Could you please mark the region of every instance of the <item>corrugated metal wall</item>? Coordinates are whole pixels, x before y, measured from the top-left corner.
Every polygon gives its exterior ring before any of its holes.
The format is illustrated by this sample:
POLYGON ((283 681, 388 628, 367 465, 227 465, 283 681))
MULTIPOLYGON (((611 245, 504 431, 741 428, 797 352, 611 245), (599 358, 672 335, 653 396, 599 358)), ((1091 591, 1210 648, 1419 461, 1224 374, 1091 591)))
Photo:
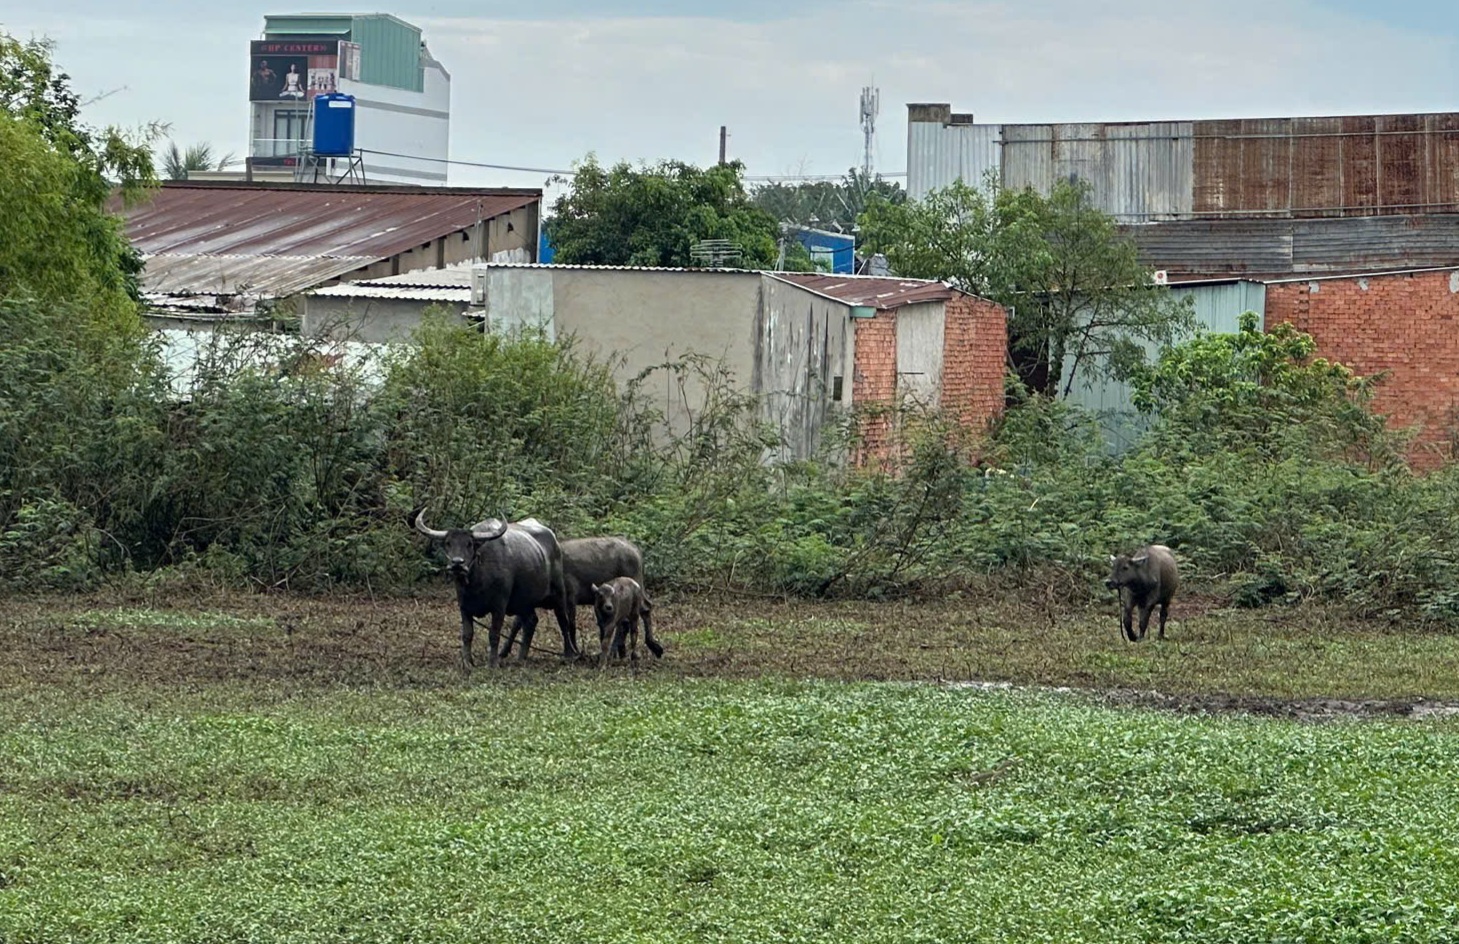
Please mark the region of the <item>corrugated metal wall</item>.
POLYGON ((424 74, 420 58, 421 30, 391 16, 366 14, 353 17, 350 40, 360 44, 361 82, 392 87, 417 92, 424 91, 424 74))
POLYGON ((999 147, 1001 125, 947 124, 915 121, 908 124, 909 143, 908 192, 912 199, 922 199, 929 190, 945 188, 960 178, 969 185, 980 186, 987 171, 997 172, 1000 166, 999 147))
POLYGON ((1196 214, 1217 215, 1345 216, 1459 210, 1459 113, 1422 114, 1195 122, 1196 214))
POLYGON ((1079 176, 1094 184, 1096 204, 1125 221, 1275 216, 1295 218, 1459 212, 1459 113, 1128 123, 975 125, 968 116, 951 116, 947 106, 909 105, 908 192, 916 199, 961 177, 979 179, 988 167, 999 168, 1004 186, 1031 186, 1046 193, 1057 179, 1079 176))
POLYGON ((1127 227, 1145 263, 1179 276, 1220 276, 1275 277, 1441 267, 1459 264, 1459 214, 1434 215, 1353 217, 1337 219, 1235 219, 1219 221, 1201 220, 1127 227))
POLYGON ((1150 124, 1115 124, 1003 125, 1002 185, 1019 190, 1026 186, 1047 194, 1057 180, 1080 178, 1092 184, 1095 205, 1118 218, 1157 220, 1189 218, 1192 208, 1193 174, 1193 145, 1191 123, 1158 123, 1150 124))
MULTIPOLYGON (((1128 450, 1149 426, 1148 420, 1135 411, 1132 404, 1133 389, 1127 384, 1115 381, 1082 382, 1078 379, 1067 400, 1097 414, 1106 443, 1111 452, 1118 454, 1128 450)), ((1173 286, 1170 291, 1175 298, 1192 298, 1197 323, 1207 331, 1233 333, 1238 331, 1240 315, 1250 310, 1258 315, 1258 326, 1264 330, 1265 296, 1266 286, 1258 282, 1237 281, 1226 283, 1186 287, 1173 286)), ((1154 343, 1144 342, 1147 360, 1154 362, 1160 351, 1154 343)))

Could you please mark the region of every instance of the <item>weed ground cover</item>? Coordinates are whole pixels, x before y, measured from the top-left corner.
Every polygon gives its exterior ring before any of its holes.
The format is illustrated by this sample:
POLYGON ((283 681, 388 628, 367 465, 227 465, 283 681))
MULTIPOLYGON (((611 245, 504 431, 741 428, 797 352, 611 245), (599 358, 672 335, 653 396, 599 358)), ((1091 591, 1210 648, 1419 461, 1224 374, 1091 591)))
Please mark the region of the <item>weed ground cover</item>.
POLYGON ((834 941, 1452 941, 1459 916, 1451 891, 1459 879, 1459 723, 1443 719, 1305 724, 1260 717, 1153 711, 1064 695, 891 680, 963 678, 969 664, 954 646, 991 646, 996 635, 1042 642, 1042 662, 1013 644, 1000 649, 1004 676, 1049 683, 1104 653, 1100 681, 1186 680, 1188 691, 1345 696, 1453 695, 1440 667, 1459 641, 1319 620, 1278 631, 1244 614, 1193 614, 1167 647, 1126 647, 1102 613, 1075 627, 956 622, 953 609, 728 607, 683 601, 662 607, 667 660, 638 673, 559 665, 551 658, 462 681, 451 665, 450 611, 444 600, 355 603, 234 597, 169 606, 160 601, 12 602, 0 638, 0 941, 834 941), (1245 667, 1135 673, 1130 658, 1218 666, 1241 654, 1245 667), (1376 660, 1388 651, 1411 675, 1376 660))

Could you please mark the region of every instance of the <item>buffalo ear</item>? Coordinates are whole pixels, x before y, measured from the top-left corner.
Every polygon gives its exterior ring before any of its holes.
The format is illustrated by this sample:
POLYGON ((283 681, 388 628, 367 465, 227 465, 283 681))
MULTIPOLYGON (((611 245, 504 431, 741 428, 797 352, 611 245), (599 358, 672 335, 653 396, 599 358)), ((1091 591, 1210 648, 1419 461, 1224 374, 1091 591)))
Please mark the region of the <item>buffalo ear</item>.
POLYGON ((1110 556, 1109 554, 1109 561, 1112 565, 1116 560, 1116 555, 1111 554, 1110 556))
POLYGON ((1138 565, 1142 565, 1148 561, 1149 557, 1148 553, 1145 553, 1132 558, 1132 563, 1138 565))

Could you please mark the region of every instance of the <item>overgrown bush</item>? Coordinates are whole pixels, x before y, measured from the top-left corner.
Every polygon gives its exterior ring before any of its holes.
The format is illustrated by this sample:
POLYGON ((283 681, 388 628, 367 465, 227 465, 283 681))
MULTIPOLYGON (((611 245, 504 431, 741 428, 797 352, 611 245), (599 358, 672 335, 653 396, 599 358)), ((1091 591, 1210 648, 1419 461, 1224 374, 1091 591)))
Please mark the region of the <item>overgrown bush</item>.
POLYGON ((1450 469, 1416 477, 1401 460, 1403 443, 1366 410, 1371 383, 1313 358, 1305 338, 1287 331, 1199 337, 1171 351, 1137 381, 1153 427, 1133 452, 1107 455, 1092 416, 1014 386, 1015 403, 987 436, 971 439, 946 417, 910 402, 877 407, 878 428, 890 431, 887 463, 852 469, 834 458, 856 451, 866 410, 844 414, 813 461, 766 463, 781 445, 756 402, 722 366, 695 356, 657 366, 618 390, 608 364, 582 354, 570 340, 488 334, 432 318, 410 345, 342 357, 331 343, 249 334, 214 336, 188 378, 167 378, 145 346, 117 347, 107 358, 55 334, 62 323, 36 302, 12 298, 0 303, 0 437, 13 459, 0 468, 0 564, 8 589, 82 587, 108 569, 182 567, 224 583, 302 590, 342 587, 399 590, 440 573, 430 550, 405 526, 406 511, 425 505, 435 526, 466 525, 490 515, 537 516, 566 536, 622 532, 640 543, 655 588, 762 595, 884 597, 960 587, 1036 596, 1053 604, 1101 599, 1106 554, 1157 539, 1177 549, 1189 589, 1252 607, 1320 598, 1346 602, 1362 613, 1459 622, 1459 558, 1450 541, 1459 504, 1459 475, 1450 469), (664 391, 679 391, 670 411, 664 391))

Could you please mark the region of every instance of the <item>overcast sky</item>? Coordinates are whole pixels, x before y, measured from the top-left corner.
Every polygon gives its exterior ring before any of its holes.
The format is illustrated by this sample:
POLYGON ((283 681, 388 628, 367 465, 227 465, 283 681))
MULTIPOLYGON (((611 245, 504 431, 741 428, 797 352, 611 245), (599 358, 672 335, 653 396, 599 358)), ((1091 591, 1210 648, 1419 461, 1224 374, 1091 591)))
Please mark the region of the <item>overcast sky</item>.
MULTIPOLYGON (((708 5, 651 0, 411 0, 374 5, 302 0, 298 4, 184 0, 0 0, 0 27, 18 37, 45 36, 57 41, 56 57, 83 98, 113 92, 83 111, 94 125, 168 121, 179 144, 206 141, 241 155, 246 152, 248 41, 259 36, 266 12, 385 10, 422 27, 430 49, 452 74, 451 157, 456 160, 562 169, 592 150, 603 160, 676 158, 704 165, 716 159, 720 124, 729 126, 729 155, 746 161, 751 175, 838 174, 861 160, 858 102, 861 86, 876 84, 882 95, 875 166, 886 173, 906 170, 906 103, 943 101, 984 121, 1078 121, 1347 114, 1456 110, 1459 29, 1449 5, 1432 0, 1015 0, 1000 3, 917 0, 736 0, 708 5)), ((451 184, 541 186, 546 175, 452 167, 451 184)))

